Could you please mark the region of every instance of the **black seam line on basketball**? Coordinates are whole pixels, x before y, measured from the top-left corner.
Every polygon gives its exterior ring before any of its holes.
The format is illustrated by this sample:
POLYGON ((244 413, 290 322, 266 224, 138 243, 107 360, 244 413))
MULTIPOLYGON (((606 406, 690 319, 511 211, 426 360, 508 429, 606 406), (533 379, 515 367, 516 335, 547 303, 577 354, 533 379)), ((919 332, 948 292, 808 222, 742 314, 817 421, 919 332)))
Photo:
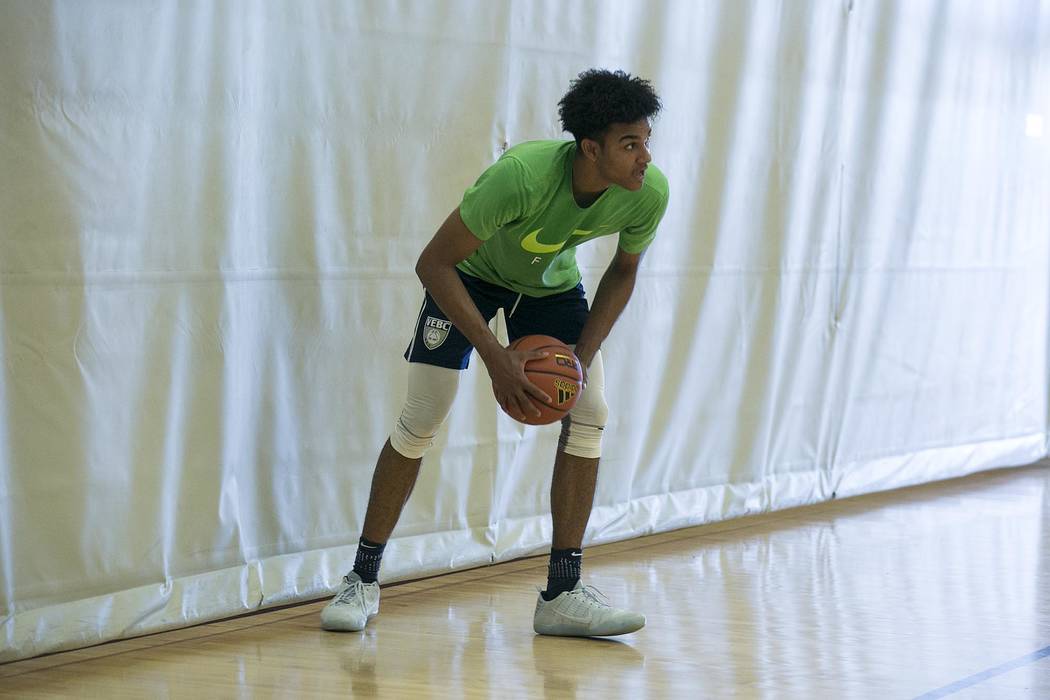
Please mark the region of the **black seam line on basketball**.
POLYGON ((539 399, 534 397, 530 395, 530 399, 537 404, 551 409, 559 412, 567 414, 571 408, 565 408, 544 402, 539 399))
POLYGON ((573 380, 578 383, 580 380, 573 376, 571 376, 557 372, 554 372, 546 370, 539 370, 525 368, 528 374, 539 374, 550 375, 560 377, 567 379, 573 380))
MULTIPOLYGON (((559 350, 563 350, 567 347, 563 345, 545 345, 533 349, 530 351, 541 351, 549 348, 553 348, 559 350)), ((531 350, 520 351, 523 352, 528 352, 531 350)), ((516 350, 518 348, 512 348, 516 350)))

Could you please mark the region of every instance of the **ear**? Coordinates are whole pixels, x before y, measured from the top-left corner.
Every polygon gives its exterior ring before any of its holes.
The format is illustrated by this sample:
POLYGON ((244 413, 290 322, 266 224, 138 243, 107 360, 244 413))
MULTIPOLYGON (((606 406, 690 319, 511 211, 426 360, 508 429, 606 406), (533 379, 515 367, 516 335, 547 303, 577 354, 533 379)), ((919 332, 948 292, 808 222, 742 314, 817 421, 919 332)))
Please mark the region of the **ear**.
POLYGON ((597 141, 587 138, 581 139, 580 148, 584 156, 589 160, 593 162, 597 162, 601 150, 601 146, 597 141))

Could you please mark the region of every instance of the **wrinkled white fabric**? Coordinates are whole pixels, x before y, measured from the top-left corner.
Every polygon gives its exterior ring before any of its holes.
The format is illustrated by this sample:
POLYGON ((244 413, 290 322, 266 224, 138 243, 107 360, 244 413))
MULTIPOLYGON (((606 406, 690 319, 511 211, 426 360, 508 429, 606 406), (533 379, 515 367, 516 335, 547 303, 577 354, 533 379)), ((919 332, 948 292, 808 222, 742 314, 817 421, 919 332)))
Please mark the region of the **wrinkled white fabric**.
MULTIPOLYGON (((590 66, 622 67, 651 79, 665 100, 651 148, 671 184, 672 204, 641 269, 633 299, 604 347, 609 417, 589 544, 1035 460, 1047 455, 1050 300, 1050 7, 1045 0, 964 1, 900 0, 501 2, 91 2, 27 0, 0 9, 0 662, 328 595, 352 562, 375 458, 405 397, 405 349, 422 292, 411 270, 420 250, 477 175, 511 142, 560 136, 555 106, 572 76, 590 66)), ((385 581, 539 552, 550 537, 547 491, 559 426, 526 428, 500 413, 476 358, 384 558, 385 581)), ((591 294, 616 243, 605 239, 579 251, 591 294)))
POLYGON ((432 445, 436 434, 447 417, 458 389, 461 370, 441 367, 419 363, 409 363, 406 370, 408 390, 403 407, 390 433, 391 447, 403 456, 413 459, 420 459, 432 445))
POLYGON ((586 387, 568 415, 568 420, 562 420, 558 442, 559 448, 570 455, 586 458, 600 458, 603 432, 608 419, 609 410, 604 391, 604 365, 600 349, 594 356, 587 367, 586 387))

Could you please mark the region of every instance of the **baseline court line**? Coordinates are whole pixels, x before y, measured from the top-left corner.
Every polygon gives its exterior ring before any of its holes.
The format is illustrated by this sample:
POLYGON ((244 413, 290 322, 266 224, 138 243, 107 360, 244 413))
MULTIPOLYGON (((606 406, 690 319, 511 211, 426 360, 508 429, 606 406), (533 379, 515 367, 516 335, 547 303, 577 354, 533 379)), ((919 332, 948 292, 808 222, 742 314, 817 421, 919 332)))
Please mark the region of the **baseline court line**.
POLYGON ((941 698, 999 675, 1034 662, 1050 655, 1050 645, 1032 653, 1017 658, 937 689, 916 697, 914 700, 932 700, 936 698, 941 698))

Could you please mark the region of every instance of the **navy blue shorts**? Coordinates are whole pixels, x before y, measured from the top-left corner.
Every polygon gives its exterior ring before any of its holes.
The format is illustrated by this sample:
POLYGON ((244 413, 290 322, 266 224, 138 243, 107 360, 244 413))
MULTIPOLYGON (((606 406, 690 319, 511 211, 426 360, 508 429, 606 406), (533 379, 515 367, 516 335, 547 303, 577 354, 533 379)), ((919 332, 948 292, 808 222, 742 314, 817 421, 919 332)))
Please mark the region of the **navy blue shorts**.
MULTIPOLYGON (((576 345, 589 313, 582 283, 568 291, 544 297, 530 297, 466 274, 456 269, 470 296, 486 321, 490 321, 500 307, 504 309, 510 342, 525 335, 539 334, 550 335, 569 345, 576 345)), ((453 369, 467 369, 473 347, 465 336, 456 329, 426 291, 424 302, 418 318, 413 339, 405 353, 405 358, 409 361, 453 369)))

